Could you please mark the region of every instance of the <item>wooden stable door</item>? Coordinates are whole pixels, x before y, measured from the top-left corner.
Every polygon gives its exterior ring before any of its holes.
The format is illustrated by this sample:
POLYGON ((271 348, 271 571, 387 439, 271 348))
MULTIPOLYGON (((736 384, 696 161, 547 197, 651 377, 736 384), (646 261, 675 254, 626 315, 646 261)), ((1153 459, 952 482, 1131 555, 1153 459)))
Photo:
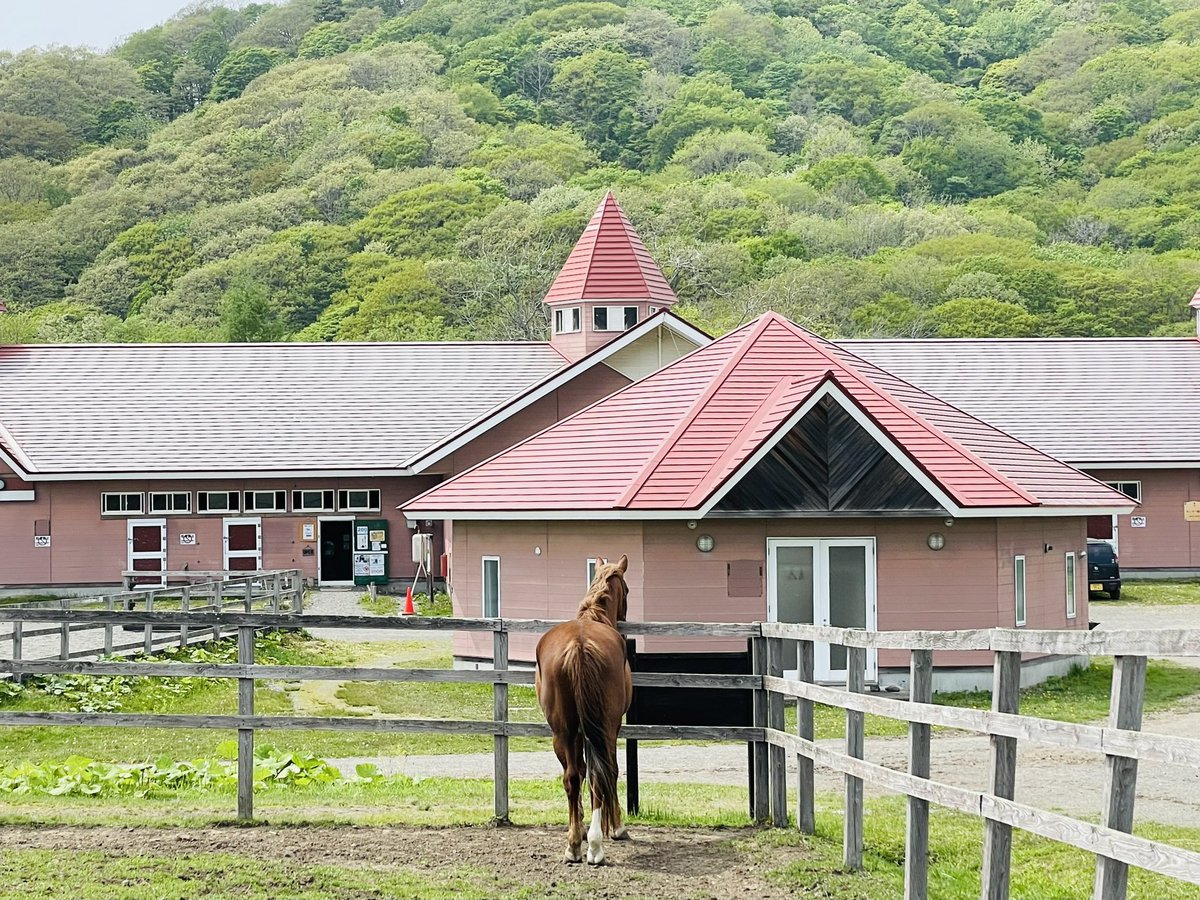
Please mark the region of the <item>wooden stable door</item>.
POLYGON ((133 583, 137 585, 165 585, 165 577, 162 573, 166 571, 166 519, 129 519, 127 529, 127 568, 131 571, 154 573, 135 577, 133 583))
POLYGON ((228 518, 223 520, 224 540, 224 569, 230 571, 257 571, 262 569, 262 535, 261 518, 255 517, 246 518, 228 518))

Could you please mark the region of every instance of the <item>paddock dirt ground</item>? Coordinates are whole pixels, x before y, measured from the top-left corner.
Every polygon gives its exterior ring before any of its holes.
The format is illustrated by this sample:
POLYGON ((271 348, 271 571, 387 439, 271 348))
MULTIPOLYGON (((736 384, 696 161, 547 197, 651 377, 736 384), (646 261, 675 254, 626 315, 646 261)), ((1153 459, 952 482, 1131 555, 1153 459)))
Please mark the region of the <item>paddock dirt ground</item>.
POLYGON ((747 827, 730 829, 635 827, 630 841, 605 843, 608 865, 596 867, 562 862, 566 828, 522 827, 456 827, 432 829, 401 827, 274 827, 186 829, 126 827, 6 827, 0 830, 0 851, 47 850, 65 854, 83 851, 129 858, 179 857, 197 854, 221 854, 276 861, 302 871, 325 865, 382 871, 401 870, 438 880, 458 870, 489 873, 497 890, 532 889, 537 896, 605 898, 772 898, 793 896, 787 888, 766 880, 763 873, 781 868, 805 855, 801 844, 768 847, 752 840, 761 830, 747 827))

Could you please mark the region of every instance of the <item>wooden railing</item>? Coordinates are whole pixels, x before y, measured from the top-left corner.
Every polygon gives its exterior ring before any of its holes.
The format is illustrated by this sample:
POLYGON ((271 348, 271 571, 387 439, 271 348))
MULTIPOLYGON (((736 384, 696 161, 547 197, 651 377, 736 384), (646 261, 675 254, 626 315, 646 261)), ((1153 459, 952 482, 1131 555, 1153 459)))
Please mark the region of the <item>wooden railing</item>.
POLYGON ((27 629, 21 619, 0 614, 0 620, 12 620, 12 630, 0 634, 0 647, 10 641, 13 660, 30 659, 25 643, 27 639, 56 635, 59 639, 56 653, 38 655, 32 658, 67 660, 82 657, 140 652, 149 654, 157 647, 176 645, 181 647, 230 635, 230 629, 217 626, 201 628, 195 624, 195 615, 235 609, 273 613, 303 613, 303 583, 299 569, 238 574, 216 573, 217 577, 182 585, 131 590, 98 597, 71 597, 25 603, 8 609, 50 609, 61 611, 57 626, 27 629), (167 634, 147 624, 140 640, 117 643, 113 626, 128 623, 86 621, 78 614, 90 611, 153 611, 157 608, 174 607, 189 619, 167 634), (88 646, 72 645, 72 634, 103 631, 102 639, 87 641, 88 646))
MULTIPOLYGON (((635 673, 635 685, 754 690, 754 726, 746 727, 626 725, 621 734, 630 739, 753 741, 754 818, 783 828, 789 822, 786 753, 796 753, 799 771, 795 822, 802 832, 815 830, 814 762, 845 775, 844 862, 849 869, 863 865, 863 787, 865 783, 908 796, 905 898, 919 900, 928 896, 928 816, 931 803, 984 819, 983 900, 1007 900, 1013 827, 1096 854, 1095 899, 1124 899, 1129 865, 1200 885, 1200 854, 1132 835, 1137 763, 1143 759, 1200 769, 1200 739, 1140 733, 1147 656, 1200 656, 1200 631, 1033 631, 1006 629, 957 632, 875 632, 770 623, 623 623, 626 635, 741 637, 752 641, 753 675, 635 673), (1074 724, 1018 715, 1021 653, 1115 656, 1111 711, 1107 725, 1074 724), (1014 802, 1017 740, 1104 754, 1109 771, 1101 825, 1014 802), (934 650, 989 651, 995 655, 992 711, 936 706, 931 701, 934 650), (991 741, 991 783, 988 792, 976 791, 930 780, 931 727, 936 725, 978 732, 991 741), (909 772, 893 770, 864 760, 864 716, 867 712, 910 723, 909 772), (911 655, 909 700, 863 693, 867 649, 906 650, 911 655), (845 646, 849 676, 846 691, 813 682, 815 643, 845 646), (843 708, 846 716, 846 752, 837 752, 815 743, 813 706, 817 703, 843 708), (796 642, 798 678, 783 678, 784 645, 796 642), (785 699, 798 702, 797 734, 784 731, 785 699)), ((494 816, 504 821, 509 815, 508 737, 549 735, 545 724, 508 721, 508 684, 532 684, 533 671, 508 669, 508 635, 515 632, 543 632, 554 622, 534 620, 344 616, 215 612, 72 611, 71 620, 93 625, 184 626, 237 629, 238 663, 208 664, 0 660, 0 672, 236 678, 239 686, 237 715, 184 715, 0 712, 0 725, 100 725, 123 727, 236 729, 238 736, 238 816, 253 818, 253 747, 257 729, 319 729, 380 732, 432 732, 492 735, 494 751, 494 816), (477 670, 258 665, 253 662, 254 634, 260 628, 303 628, 492 631, 494 668, 477 670), (254 709, 254 684, 259 679, 490 683, 493 687, 493 719, 475 721, 348 717, 258 716, 254 709)), ((61 610, 0 608, 0 618, 20 623, 60 621, 67 613, 61 610)))

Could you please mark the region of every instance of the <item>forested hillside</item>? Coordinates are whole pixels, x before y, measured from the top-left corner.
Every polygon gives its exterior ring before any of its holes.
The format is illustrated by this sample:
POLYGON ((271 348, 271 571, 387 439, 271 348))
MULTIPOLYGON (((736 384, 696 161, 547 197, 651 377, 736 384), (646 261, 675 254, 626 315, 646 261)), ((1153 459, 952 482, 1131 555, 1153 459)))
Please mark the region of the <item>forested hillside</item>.
POLYGON ((294 0, 233 10, 201 4, 101 55, 62 48, 0 56, 0 292, 2 341, 512 338, 544 335, 541 297, 606 187, 614 190, 683 301, 678 311, 717 333, 771 307, 827 335, 1093 335, 1189 334, 1187 302, 1200 282, 1200 0, 861 0, 827 3, 816 0, 294 0))

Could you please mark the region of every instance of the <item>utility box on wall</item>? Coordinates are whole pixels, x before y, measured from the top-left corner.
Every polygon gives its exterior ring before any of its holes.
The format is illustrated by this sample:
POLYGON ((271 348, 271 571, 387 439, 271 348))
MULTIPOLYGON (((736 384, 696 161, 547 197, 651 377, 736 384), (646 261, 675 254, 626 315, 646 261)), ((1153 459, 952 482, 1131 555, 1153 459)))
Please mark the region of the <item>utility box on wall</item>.
POLYGON ((354 524, 354 539, 353 572, 355 585, 387 585, 390 576, 388 533, 388 522, 384 520, 373 520, 357 519, 354 524))

